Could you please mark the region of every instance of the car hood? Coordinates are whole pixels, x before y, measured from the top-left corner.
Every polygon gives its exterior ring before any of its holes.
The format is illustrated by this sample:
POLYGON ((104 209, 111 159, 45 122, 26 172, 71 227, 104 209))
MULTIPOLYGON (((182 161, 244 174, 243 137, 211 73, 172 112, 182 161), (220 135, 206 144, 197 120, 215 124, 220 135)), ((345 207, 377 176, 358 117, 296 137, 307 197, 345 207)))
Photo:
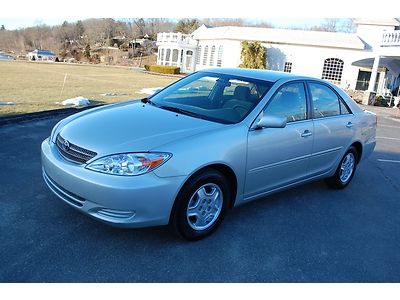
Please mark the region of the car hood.
POLYGON ((64 125, 60 131, 61 137, 78 146, 93 151, 97 152, 99 156, 110 154, 128 152, 143 152, 154 150, 159 146, 181 139, 223 126, 224 125, 179 114, 173 112, 158 108, 149 104, 144 104, 136 102, 125 105, 120 105, 112 106, 92 112, 88 112, 76 118, 64 125))

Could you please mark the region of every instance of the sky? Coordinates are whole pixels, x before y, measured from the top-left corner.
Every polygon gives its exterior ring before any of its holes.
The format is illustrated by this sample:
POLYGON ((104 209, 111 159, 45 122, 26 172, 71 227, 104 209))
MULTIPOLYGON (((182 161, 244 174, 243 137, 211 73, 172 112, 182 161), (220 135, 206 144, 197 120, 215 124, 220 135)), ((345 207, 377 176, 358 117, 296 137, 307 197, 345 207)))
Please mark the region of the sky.
POLYGON ((190 18, 240 18, 248 20, 265 20, 277 27, 308 27, 320 24, 324 18, 354 18, 365 17, 386 18, 397 12, 393 17, 399 17, 399 12, 387 7, 399 7, 396 0, 364 1, 370 5, 360 5, 361 1, 337 0, 331 2, 319 0, 281 0, 277 1, 263 0, 210 0, 191 1, 187 0, 155 0, 145 1, 123 0, 102 1, 80 0, 69 0, 58 4, 52 0, 42 0, 38 2, 33 2, 29 0, 18 0, 18 4, 13 1, 4 1, 0 6, 0 25, 4 24, 7 29, 14 29, 39 25, 37 24, 60 25, 65 20, 72 22, 89 18, 101 18, 108 17, 116 19, 127 18, 167 18, 171 19, 190 18))
MULTIPOLYGON (((40 25, 50 25, 48 26, 61 25, 65 21, 72 23, 79 20, 83 20, 86 18, 50 18, 46 17, 44 18, 0 18, 0 25, 4 25, 7 30, 12 30, 35 26, 40 25)), ((247 20, 254 22, 266 22, 270 23, 274 26, 283 28, 292 27, 309 27, 321 24, 325 20, 322 18, 274 18, 262 19, 244 18, 247 20)))

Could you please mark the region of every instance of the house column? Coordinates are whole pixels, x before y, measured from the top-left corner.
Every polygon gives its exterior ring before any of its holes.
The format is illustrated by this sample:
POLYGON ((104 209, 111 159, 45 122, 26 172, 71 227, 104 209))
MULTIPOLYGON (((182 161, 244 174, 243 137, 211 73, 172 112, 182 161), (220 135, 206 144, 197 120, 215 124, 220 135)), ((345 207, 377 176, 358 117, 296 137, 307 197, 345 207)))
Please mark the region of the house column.
POLYGON ((186 68, 187 56, 186 52, 187 54, 187 49, 184 49, 183 53, 183 57, 181 65, 182 65, 181 67, 181 71, 182 73, 186 73, 187 72, 186 68))
POLYGON ((377 94, 384 94, 385 89, 386 75, 386 71, 381 71, 383 72, 378 72, 380 73, 378 85, 377 90, 377 94))
POLYGON ((365 92, 362 103, 365 105, 374 105, 376 94, 375 88, 375 84, 377 76, 380 59, 380 55, 376 55, 374 59, 371 75, 368 87, 368 90, 365 92))
POLYGON ((163 54, 162 52, 163 56, 162 54, 163 65, 166 65, 166 54, 167 48, 165 47, 163 47, 163 54))
POLYGON ((373 66, 369 83, 368 90, 370 92, 374 92, 376 79, 377 77, 378 69, 380 60, 380 56, 378 54, 374 59, 374 61, 373 66))
POLYGON ((158 48, 157 59, 157 65, 160 65, 161 63, 161 47, 158 48))
POLYGON ((181 53, 183 51, 181 51, 182 49, 180 48, 176 49, 178 50, 177 65, 178 68, 179 66, 182 71, 181 57, 181 53))

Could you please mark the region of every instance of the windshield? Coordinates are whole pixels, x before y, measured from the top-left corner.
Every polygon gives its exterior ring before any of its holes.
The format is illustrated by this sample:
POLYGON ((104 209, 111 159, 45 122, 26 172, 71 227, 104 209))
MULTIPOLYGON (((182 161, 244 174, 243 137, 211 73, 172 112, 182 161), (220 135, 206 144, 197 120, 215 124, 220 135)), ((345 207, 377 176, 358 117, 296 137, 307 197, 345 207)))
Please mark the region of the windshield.
POLYGON ((161 108, 196 117, 225 124, 231 124, 239 122, 245 118, 259 102, 273 84, 272 82, 264 81, 241 77, 209 72, 197 72, 182 79, 156 94, 150 98, 152 103, 161 108))

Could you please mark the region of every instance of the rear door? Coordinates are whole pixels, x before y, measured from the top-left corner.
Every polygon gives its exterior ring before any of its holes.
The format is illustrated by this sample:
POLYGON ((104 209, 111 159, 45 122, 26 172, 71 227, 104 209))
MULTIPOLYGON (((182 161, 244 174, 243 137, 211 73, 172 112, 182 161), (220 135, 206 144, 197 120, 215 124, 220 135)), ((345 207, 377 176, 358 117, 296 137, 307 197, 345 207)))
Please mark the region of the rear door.
POLYGON ((314 131, 314 144, 310 161, 310 170, 311 174, 316 175, 322 174, 330 170, 335 167, 337 162, 344 154, 354 135, 354 116, 339 95, 329 86, 323 83, 312 81, 308 81, 308 89, 311 101, 311 105, 313 113, 314 131))
POLYGON ((312 151, 313 141, 313 122, 309 117, 304 82, 298 81, 284 85, 277 91, 264 109, 263 114, 283 117, 287 117, 287 124, 285 128, 266 128, 255 130, 250 130, 248 136, 247 169, 245 188, 245 198, 249 198, 275 189, 289 184, 298 181, 307 176, 308 171, 309 159, 312 151))

